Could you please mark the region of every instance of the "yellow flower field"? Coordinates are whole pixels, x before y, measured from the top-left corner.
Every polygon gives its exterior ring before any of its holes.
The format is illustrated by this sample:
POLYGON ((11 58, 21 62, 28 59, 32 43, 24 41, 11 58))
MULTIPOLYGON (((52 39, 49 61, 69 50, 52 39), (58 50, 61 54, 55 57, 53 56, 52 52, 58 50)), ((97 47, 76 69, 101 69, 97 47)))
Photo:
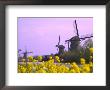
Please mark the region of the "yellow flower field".
MULTIPOLYGON (((29 62, 26 62, 25 58, 24 60, 23 58, 21 63, 20 61, 18 64, 18 73, 92 73, 93 71, 93 63, 92 59, 93 61, 93 56, 91 56, 90 55, 90 59, 89 63, 86 63, 86 59, 82 57, 81 59, 80 57, 80 63, 73 62, 69 63, 65 63, 61 62, 60 58, 58 57, 60 56, 55 56, 55 58, 54 58, 51 56, 50 56, 48 61, 44 61, 42 60, 42 56, 38 56, 37 59, 35 59, 31 56, 28 57, 29 62)), ((93 48, 91 48, 90 51, 91 55, 92 55, 93 51, 93 48)))

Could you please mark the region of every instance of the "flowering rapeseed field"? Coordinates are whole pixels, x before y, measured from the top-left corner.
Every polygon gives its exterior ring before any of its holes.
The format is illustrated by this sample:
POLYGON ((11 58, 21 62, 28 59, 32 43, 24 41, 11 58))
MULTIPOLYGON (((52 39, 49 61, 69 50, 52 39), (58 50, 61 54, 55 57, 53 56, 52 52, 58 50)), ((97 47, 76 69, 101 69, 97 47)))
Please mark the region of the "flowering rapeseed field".
POLYGON ((47 61, 43 61, 43 57, 42 56, 38 56, 35 60, 32 56, 29 56, 28 59, 30 61, 26 62, 25 58, 24 60, 23 58, 21 63, 18 63, 18 73, 92 73, 93 71, 93 48, 91 48, 89 49, 90 53, 90 59, 88 63, 86 63, 86 59, 82 57, 81 59, 80 57, 80 63, 73 62, 69 63, 70 62, 66 63, 62 62, 59 57, 60 56, 53 56, 55 57, 50 56, 47 61))

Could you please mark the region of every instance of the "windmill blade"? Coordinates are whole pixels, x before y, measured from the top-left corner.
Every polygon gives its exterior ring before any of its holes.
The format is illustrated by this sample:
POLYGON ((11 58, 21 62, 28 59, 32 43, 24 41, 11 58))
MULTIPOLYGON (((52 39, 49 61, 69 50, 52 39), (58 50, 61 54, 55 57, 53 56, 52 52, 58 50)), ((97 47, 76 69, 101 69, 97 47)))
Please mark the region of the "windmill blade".
POLYGON ((81 35, 81 38, 88 37, 93 37, 93 34, 88 34, 84 35, 81 35))
POLYGON ((60 44, 60 34, 59 36, 59 40, 58 45, 60 44))
POLYGON ((77 36, 79 37, 79 31, 78 33, 77 23, 75 19, 75 28, 77 36))
POLYGON ((65 40, 65 42, 69 42, 71 40, 65 40))
POLYGON ((75 24, 75 20, 73 23, 74 32, 73 33, 73 37, 75 33, 76 36, 77 34, 76 25, 75 24))
POLYGON ((93 34, 87 34, 82 36, 81 35, 80 40, 85 40, 87 38, 92 38, 93 36, 93 34))

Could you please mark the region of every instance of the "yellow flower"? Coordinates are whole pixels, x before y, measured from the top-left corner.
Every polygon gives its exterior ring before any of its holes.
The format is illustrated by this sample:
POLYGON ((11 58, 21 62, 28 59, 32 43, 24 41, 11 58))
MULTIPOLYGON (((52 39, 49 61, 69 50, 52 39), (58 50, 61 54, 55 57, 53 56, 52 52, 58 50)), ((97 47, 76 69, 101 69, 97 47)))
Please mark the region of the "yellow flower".
POLYGON ((29 61, 33 61, 33 56, 30 56, 28 57, 29 61))
POLYGON ((89 64, 85 64, 87 65, 83 65, 82 68, 82 73, 89 73, 90 71, 90 69, 89 64))
POLYGON ((93 63, 91 62, 89 62, 90 67, 93 67, 93 63))
POLYGON ((38 56, 37 59, 40 61, 42 61, 43 57, 42 56, 38 56))
POLYGON ((33 62, 37 62, 37 60, 35 59, 33 59, 33 62))
POLYGON ((59 58, 59 56, 55 56, 55 59, 58 60, 59 58))
POLYGON ((72 69, 68 72, 73 73, 75 73, 75 71, 76 70, 72 69))
POLYGON ((93 54, 93 48, 91 48, 89 49, 91 54, 93 54))
POLYGON ((52 58, 52 56, 50 56, 49 59, 50 61, 52 58))
POLYGON ((45 70, 41 68, 41 69, 36 72, 38 73, 46 73, 46 71, 45 70))
POLYGON ((22 73, 26 73, 26 68, 23 67, 21 70, 22 73))
POLYGON ((76 73, 80 73, 80 69, 76 63, 72 63, 72 67, 75 71, 76 73))
POLYGON ((80 58, 80 62, 83 66, 85 63, 85 59, 84 58, 80 58))
POLYGON ((60 60, 58 58, 57 61, 58 62, 60 63, 60 60))

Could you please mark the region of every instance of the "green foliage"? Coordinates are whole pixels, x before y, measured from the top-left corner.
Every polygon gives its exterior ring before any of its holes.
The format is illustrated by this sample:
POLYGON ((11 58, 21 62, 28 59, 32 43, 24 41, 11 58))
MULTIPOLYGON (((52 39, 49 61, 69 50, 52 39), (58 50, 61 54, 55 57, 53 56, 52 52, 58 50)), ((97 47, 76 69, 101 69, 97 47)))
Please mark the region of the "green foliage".
POLYGON ((78 51, 71 51, 73 52, 69 51, 67 52, 65 52, 61 55, 59 56, 64 59, 64 62, 75 62, 79 63, 80 57, 80 52, 78 51))
POLYGON ((84 54, 84 58, 86 59, 87 63, 89 62, 90 58, 90 53, 89 48, 86 48, 84 54))

